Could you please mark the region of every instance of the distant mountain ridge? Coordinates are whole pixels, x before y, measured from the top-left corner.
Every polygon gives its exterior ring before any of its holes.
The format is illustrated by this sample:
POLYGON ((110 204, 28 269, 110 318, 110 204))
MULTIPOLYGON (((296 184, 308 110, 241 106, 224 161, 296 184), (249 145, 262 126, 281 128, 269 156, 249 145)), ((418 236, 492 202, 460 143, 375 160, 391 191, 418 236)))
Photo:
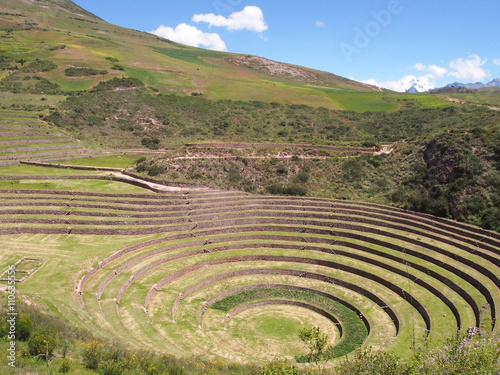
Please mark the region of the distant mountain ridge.
POLYGON ((440 88, 435 88, 431 86, 421 82, 418 78, 410 76, 411 80, 408 80, 409 87, 406 91, 406 93, 433 92, 432 93, 459 92, 466 92, 462 90, 476 90, 485 88, 500 87, 500 78, 496 78, 487 83, 478 82, 474 83, 464 83, 456 82, 452 83, 440 88))
POLYGON ((444 87, 449 88, 456 88, 463 87, 469 89, 477 89, 489 87, 500 87, 500 78, 496 78, 491 81, 485 84, 480 82, 473 83, 469 83, 463 84, 465 83, 456 82, 449 84, 444 87))

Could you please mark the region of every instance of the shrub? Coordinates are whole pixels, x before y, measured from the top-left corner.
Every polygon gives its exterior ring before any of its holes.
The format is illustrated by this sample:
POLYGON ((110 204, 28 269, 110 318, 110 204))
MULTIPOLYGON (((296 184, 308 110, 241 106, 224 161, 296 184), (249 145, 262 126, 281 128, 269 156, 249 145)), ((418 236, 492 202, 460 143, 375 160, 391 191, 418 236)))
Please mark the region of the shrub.
POLYGON ((99 366, 103 353, 102 344, 97 341, 93 340, 83 344, 83 352, 82 350, 83 363, 86 368, 92 370, 96 370, 99 366))
POLYGON ((296 175, 294 176, 293 181, 296 182, 300 182, 304 183, 308 182, 310 177, 309 173, 302 171, 296 175))
POLYGON ((154 177, 160 174, 164 173, 164 168, 155 164, 153 164, 148 168, 147 172, 149 176, 154 177))
POLYGON ((347 181, 353 182, 360 179, 364 176, 363 165, 361 161, 356 158, 350 158, 345 160, 342 166, 342 170, 344 177, 347 181))
POLYGON ((71 360, 67 358, 63 358, 60 364, 59 368, 59 372, 62 373, 69 373, 71 370, 72 366, 72 362, 71 360))
POLYGON ((66 76, 76 77, 83 76, 103 75, 109 73, 105 70, 98 70, 90 68, 81 68, 71 67, 64 70, 66 76))
POLYGON ((340 375, 348 375, 352 374, 367 375, 396 375, 408 373, 406 367, 399 359, 396 355, 386 352, 375 352, 370 349, 361 349, 355 353, 353 358, 346 358, 336 369, 336 373, 340 375))
POLYGON ((260 375, 298 375, 301 373, 298 369, 287 362, 282 360, 274 361, 264 366, 260 372, 260 375))
POLYGON ((414 359, 415 364, 414 367, 419 367, 420 373, 433 374, 498 374, 500 367, 500 336, 490 334, 467 342, 464 335, 457 334, 455 338, 448 339, 446 345, 441 349, 435 352, 416 353, 414 359))
POLYGON ((309 350, 307 357, 309 361, 319 362, 326 358, 326 352, 327 345, 329 338, 327 334, 323 333, 319 327, 309 327, 307 328, 302 328, 299 333, 299 338, 309 350))
POLYGON ((228 180, 232 183, 236 183, 242 180, 242 176, 238 173, 240 172, 230 172, 228 175, 228 180))
POLYGON ((7 338, 7 337, 9 334, 10 325, 7 321, 7 315, 3 315, 5 316, 0 316, 0 339, 2 339, 7 338))
POLYGON ((50 81, 42 77, 36 76, 27 76, 21 77, 18 73, 13 73, 0 81, 0 91, 9 91, 14 93, 47 94, 61 94, 62 92, 58 84, 50 82, 50 81))
POLYGON ((279 184, 272 184, 266 187, 266 191, 271 194, 277 195, 279 194, 283 194, 283 186, 279 184))
POLYGON ((288 170, 286 166, 284 165, 279 165, 276 170, 277 173, 280 174, 287 174, 288 172, 288 170))
POLYGON ((236 164, 231 162, 227 167, 226 165, 224 169, 228 171, 228 180, 233 183, 236 183, 243 179, 239 172, 239 166, 236 164))
POLYGON ((41 326, 34 331, 27 342, 30 354, 37 356, 42 357, 47 360, 52 356, 55 349, 59 344, 60 340, 59 338, 59 334, 56 329, 48 326, 41 326))
POLYGON ((140 162, 142 163, 138 163, 135 168, 135 171, 139 173, 145 172, 148 168, 148 163, 144 162, 140 162))
POLYGON ((157 149, 159 148, 160 140, 157 138, 144 138, 141 140, 141 144, 145 147, 151 149, 157 149))
POLYGON ((251 180, 247 179, 243 179, 240 184, 244 191, 249 192, 251 192, 255 190, 255 186, 253 182, 251 180))
POLYGON ((307 195, 307 188, 294 184, 290 185, 289 185, 284 188, 284 194, 288 195, 297 196, 303 196, 307 195))
POLYGON ((3 70, 10 66, 10 63, 14 61, 13 60, 11 57, 5 56, 0 55, 0 70, 3 70))
POLYGON ((294 184, 286 186, 285 186, 278 184, 272 184, 266 187, 266 191, 271 194, 278 195, 305 196, 307 193, 307 189, 304 187, 294 184))
POLYGON ((110 360, 108 360, 103 362, 98 366, 97 373, 101 375, 122 375, 126 369, 123 363, 110 360))
POLYGON ((130 89, 144 86, 143 82, 135 78, 130 78, 126 77, 118 78, 115 77, 108 81, 99 83, 92 91, 94 92, 103 91, 113 90, 119 88, 126 88, 130 89))
POLYGON ((57 65, 50 61, 43 60, 39 60, 37 59, 21 69, 22 72, 29 73, 47 72, 53 70, 57 68, 57 65))
POLYGON ((30 336, 33 329, 34 324, 29 314, 21 313, 19 318, 16 323, 16 338, 19 340, 24 341, 28 340, 30 336))
POLYGON ((49 48, 50 51, 54 51, 61 50, 66 48, 66 45, 58 45, 50 47, 49 48))

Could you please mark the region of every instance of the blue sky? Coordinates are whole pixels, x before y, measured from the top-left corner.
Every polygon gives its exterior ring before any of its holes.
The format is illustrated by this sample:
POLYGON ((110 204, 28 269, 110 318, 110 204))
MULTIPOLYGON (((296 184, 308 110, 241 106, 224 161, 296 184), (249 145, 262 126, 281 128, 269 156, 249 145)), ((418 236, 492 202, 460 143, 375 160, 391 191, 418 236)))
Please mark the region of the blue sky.
POLYGON ((440 87, 452 82, 487 82, 500 76, 500 0, 286 0, 191 0, 187 1, 155 0, 72 0, 77 4, 107 21, 125 27, 158 34, 173 40, 206 48, 224 50, 231 52, 256 55, 282 62, 290 63, 327 71, 339 75, 403 91, 412 77, 418 78, 424 85, 440 87))

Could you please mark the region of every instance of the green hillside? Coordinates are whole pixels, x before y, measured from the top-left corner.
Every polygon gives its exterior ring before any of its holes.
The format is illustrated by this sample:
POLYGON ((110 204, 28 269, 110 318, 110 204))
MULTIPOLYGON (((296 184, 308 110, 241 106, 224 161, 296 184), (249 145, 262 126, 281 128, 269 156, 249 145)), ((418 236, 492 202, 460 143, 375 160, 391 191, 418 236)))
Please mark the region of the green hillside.
MULTIPOLYGON (((143 32, 128 29, 113 25, 86 11, 68 0, 48 0, 30 1, 4 0, 0 5, 0 69, 2 104, 17 103, 8 93, 21 93, 33 105, 39 105, 39 98, 32 96, 46 94, 44 99, 52 103, 63 95, 73 94, 93 88, 100 82, 116 77, 120 78, 124 76, 136 78, 155 91, 189 95, 203 95, 209 99, 256 100, 286 104, 305 104, 317 107, 322 106, 330 109, 364 111, 394 111, 400 108, 401 95, 392 93, 329 73, 272 61, 256 56, 231 54, 186 46, 143 32)), ((434 96, 406 95, 428 107, 442 105, 442 99, 434 96)), ((480 102, 489 101, 480 95, 480 102)))
MULTIPOLYGON (((88 90, 101 81, 124 75, 140 79, 147 85, 164 92, 188 94, 200 93, 212 99, 259 100, 275 101, 283 103, 304 103, 342 109, 350 104, 337 98, 337 93, 347 91, 354 92, 373 92, 379 90, 329 73, 285 64, 278 64, 258 57, 211 51, 178 44, 147 33, 131 30, 112 25, 81 9, 70 1, 43 0, 34 2, 29 1, 5 0, 0 5, 1 45, 2 78, 9 76, 11 81, 22 81, 29 73, 47 79, 52 85, 51 92, 88 90), (26 67, 37 58, 55 64, 35 71, 26 67), (69 77, 67 69, 75 69, 69 77)), ((376 102, 383 108, 383 96, 375 96, 368 101, 376 102)), ((32 88, 23 87, 28 91, 49 91, 32 88)))
POLYGON ((11 374, 253 374, 491 374, 500 372, 500 95, 496 89, 405 94, 379 89, 328 73, 251 56, 195 48, 108 23, 67 0, 1 0, 0 9, 0 349, 4 354, 15 351, 14 359, 0 360, 0 373, 11 374), (300 336, 311 327, 325 334, 321 354, 300 336), (15 345, 11 343, 12 330, 7 309, 16 312, 15 345))

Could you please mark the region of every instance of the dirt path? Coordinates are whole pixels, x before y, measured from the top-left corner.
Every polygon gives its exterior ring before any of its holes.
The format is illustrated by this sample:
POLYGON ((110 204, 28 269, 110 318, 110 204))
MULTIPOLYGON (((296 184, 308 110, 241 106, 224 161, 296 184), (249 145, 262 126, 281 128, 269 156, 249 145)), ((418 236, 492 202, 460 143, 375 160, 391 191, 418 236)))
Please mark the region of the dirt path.
POLYGON ((240 143, 222 142, 220 143, 186 143, 185 146, 191 148, 201 148, 230 149, 241 149, 264 148, 275 148, 277 147, 295 149, 320 149, 336 151, 353 151, 367 153, 375 152, 373 147, 359 147, 343 146, 321 145, 317 145, 301 143, 262 143, 258 142, 254 143, 240 143))
POLYGON ((440 97, 441 99, 445 101, 457 103, 461 104, 465 104, 466 102, 460 99, 452 97, 440 97))
POLYGON ((382 145, 382 149, 376 152, 374 152, 374 155, 391 154, 393 150, 392 145, 382 145))
POLYGON ((78 165, 50 164, 52 163, 41 162, 21 161, 22 164, 32 165, 51 168, 75 169, 78 170, 89 170, 101 172, 106 176, 111 176, 119 179, 126 183, 128 181, 133 184, 137 185, 137 183, 148 186, 154 190, 165 192, 170 192, 177 191, 175 192, 211 191, 215 190, 210 188, 195 186, 176 186, 176 184, 171 184, 149 181, 138 176, 132 176, 126 173, 124 169, 116 168, 101 167, 78 165))
POLYGON ((475 103, 467 102, 461 99, 452 97, 439 97, 443 100, 456 103, 462 104, 469 104, 479 106, 486 107, 491 110, 498 111, 500 111, 500 108, 495 106, 493 106, 486 104, 475 103))
POLYGON ((142 179, 127 175, 116 171, 114 171, 110 174, 121 179, 125 179, 134 182, 138 182, 146 185, 154 189, 166 192, 179 191, 191 192, 196 191, 213 191, 214 189, 209 188, 192 186, 188 187, 183 187, 165 184, 157 182, 152 182, 142 179))
MULTIPOLYGON (((230 155, 226 156, 210 155, 212 156, 206 155, 202 155, 180 156, 172 157, 171 160, 189 160, 212 159, 239 159, 243 158, 248 159, 265 159, 273 157, 280 159, 290 159, 295 155, 289 155, 275 154, 277 155, 249 156, 238 156, 230 155)), ((328 156, 304 156, 300 156, 301 159, 328 159, 332 157, 328 156)))

